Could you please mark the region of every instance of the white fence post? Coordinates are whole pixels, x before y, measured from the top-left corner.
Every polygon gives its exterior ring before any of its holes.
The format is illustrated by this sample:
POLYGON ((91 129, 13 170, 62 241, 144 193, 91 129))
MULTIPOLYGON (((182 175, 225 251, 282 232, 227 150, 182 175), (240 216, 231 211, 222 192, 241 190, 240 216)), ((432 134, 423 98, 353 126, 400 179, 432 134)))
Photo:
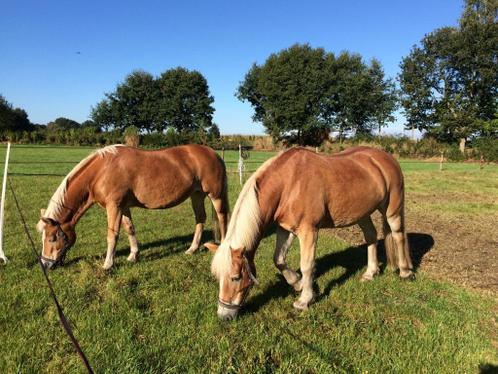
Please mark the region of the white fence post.
POLYGON ((240 143, 239 146, 239 155, 238 168, 240 184, 242 187, 243 183, 243 179, 244 165, 242 154, 242 147, 240 143))
POLYGON ((11 144, 8 141, 5 163, 3 179, 2 188, 0 207, 0 257, 6 264, 7 260, 3 248, 3 236, 4 216, 5 198, 8 167, 9 158, 10 152, 10 148, 11 144))

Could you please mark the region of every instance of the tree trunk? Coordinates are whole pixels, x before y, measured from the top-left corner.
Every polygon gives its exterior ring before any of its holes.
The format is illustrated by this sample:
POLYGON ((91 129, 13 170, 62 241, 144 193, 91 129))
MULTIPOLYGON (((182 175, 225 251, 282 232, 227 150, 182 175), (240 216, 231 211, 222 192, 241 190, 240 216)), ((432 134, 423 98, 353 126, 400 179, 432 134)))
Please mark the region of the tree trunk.
POLYGON ((465 154, 466 138, 461 138, 460 141, 459 148, 463 155, 464 154, 465 154))

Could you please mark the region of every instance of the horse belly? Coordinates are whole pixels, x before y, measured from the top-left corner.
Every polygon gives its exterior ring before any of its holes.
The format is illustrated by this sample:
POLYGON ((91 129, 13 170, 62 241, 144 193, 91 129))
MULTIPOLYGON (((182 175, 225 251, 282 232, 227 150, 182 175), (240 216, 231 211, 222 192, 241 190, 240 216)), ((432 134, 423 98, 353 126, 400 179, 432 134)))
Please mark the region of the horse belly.
POLYGON ((171 207, 179 204, 185 200, 191 195, 193 188, 192 182, 189 183, 181 178, 177 178, 173 180, 161 178, 146 178, 135 183, 133 193, 138 204, 149 209, 162 209, 171 207))
POLYGON ((350 191, 345 192, 341 195, 335 195, 335 196, 328 206, 329 218, 325 217, 324 224, 329 224, 326 226, 341 227, 346 227, 355 224, 363 218, 370 215, 379 208, 379 206, 383 200, 383 197, 376 191, 367 189, 366 191, 350 191))

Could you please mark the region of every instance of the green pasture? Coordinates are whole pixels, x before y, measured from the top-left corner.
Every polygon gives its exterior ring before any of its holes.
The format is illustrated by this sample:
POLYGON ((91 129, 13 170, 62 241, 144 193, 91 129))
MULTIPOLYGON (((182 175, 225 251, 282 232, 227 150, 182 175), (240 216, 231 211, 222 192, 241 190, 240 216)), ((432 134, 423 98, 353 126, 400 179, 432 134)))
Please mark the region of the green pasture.
MULTIPOLYGON (((336 239, 330 231, 320 235, 316 268, 316 301, 307 313, 295 311, 291 304, 297 296, 285 283, 272 262, 275 237, 271 230, 261 244, 256 259, 260 286, 251 291, 245 313, 232 323, 220 322, 216 317, 217 283, 210 274, 211 253, 202 250, 193 256, 184 255, 193 234, 194 221, 189 201, 166 211, 132 210, 141 251, 139 263, 131 264, 126 261, 129 250, 126 234, 120 236, 115 267, 106 273, 102 268, 106 247, 106 223, 104 210, 92 207, 77 226, 78 242, 68 253, 66 266, 51 271, 50 275, 61 303, 79 341, 96 373, 174 373, 178 372, 261 373, 367 373, 467 373, 490 372, 498 366, 497 342, 498 304, 494 298, 438 281, 419 270, 416 282, 403 282, 387 271, 372 283, 360 283, 359 278, 366 265, 366 249, 336 239)), ((80 373, 83 368, 60 324, 40 270, 33 257, 11 194, 7 192, 4 248, 10 263, 0 267, 0 373, 80 373)), ((440 206, 449 215, 470 209, 471 213, 496 217, 498 168, 492 164, 481 171, 477 164, 447 164, 441 174, 438 164, 402 161, 407 181, 407 193, 430 197, 449 190, 456 195, 477 191, 476 208, 464 199, 454 200, 455 206, 440 206)), ((92 149, 72 147, 56 148, 15 146, 11 152, 10 178, 38 245, 40 239, 34 228, 41 208, 45 206, 64 175, 92 149)), ((251 170, 273 154, 252 152, 246 169, 251 170)), ((230 196, 232 207, 240 190, 237 174, 230 174, 230 196)), ((298 268, 298 247, 296 241, 290 255, 290 264, 298 268)), ((225 160, 237 162, 237 152, 226 151, 225 160)), ((211 238, 209 217, 204 240, 211 238)), ((4 158, 5 148, 0 148, 0 160, 4 158)), ((236 169, 236 163, 228 163, 229 170, 236 169)), ((438 203, 428 199, 424 204, 438 203)))

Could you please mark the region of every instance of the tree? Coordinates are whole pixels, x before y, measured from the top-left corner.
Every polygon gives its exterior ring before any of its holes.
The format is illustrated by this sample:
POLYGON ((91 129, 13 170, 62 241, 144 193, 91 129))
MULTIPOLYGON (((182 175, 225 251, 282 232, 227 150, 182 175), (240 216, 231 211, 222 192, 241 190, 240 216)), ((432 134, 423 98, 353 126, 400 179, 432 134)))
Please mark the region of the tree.
POLYGON ((193 132, 212 126, 212 117, 215 109, 212 106, 214 99, 210 94, 208 85, 206 80, 201 73, 178 67, 179 68, 169 70, 161 74, 157 81, 159 93, 158 98, 158 106, 156 114, 156 130, 163 131, 169 127, 173 128, 180 133, 193 132))
POLYGON ((390 79, 386 79, 380 62, 374 58, 369 65, 364 63, 360 55, 344 52, 334 59, 329 58, 329 77, 332 77, 328 92, 322 101, 325 116, 329 118, 333 130, 337 131, 341 141, 345 133, 353 131, 357 134, 370 134, 374 127, 380 132, 382 127, 387 125, 387 122, 394 120, 393 112, 396 108, 397 102, 397 97, 394 82, 390 79))
POLYGON ((23 109, 19 108, 15 108, 0 94, 0 130, 5 131, 21 132, 22 131, 30 131, 34 128, 28 117, 28 114, 23 109))
POLYGON ((392 117, 392 112, 395 108, 396 98, 393 81, 384 79, 384 73, 378 60, 373 60, 370 66, 364 63, 360 55, 343 52, 336 58, 334 54, 325 52, 322 48, 313 49, 308 45, 296 44, 269 57, 262 66, 253 65, 238 88, 236 95, 240 100, 249 102, 254 108, 253 120, 262 123, 273 139, 301 145, 318 145, 329 136, 330 131, 338 131, 340 140, 349 130, 361 133, 370 132, 374 124, 384 126, 392 117))
POLYGON ((494 0, 467 0, 459 27, 445 27, 434 31, 422 39, 420 46, 415 46, 409 55, 403 59, 399 78, 402 94, 402 105, 410 127, 414 127, 426 131, 440 140, 452 142, 460 141, 460 149, 464 153, 466 140, 471 136, 480 132, 481 125, 491 120, 497 110, 498 68, 498 24, 496 19, 498 6, 494 0))
POLYGON ((154 126, 156 110, 155 106, 157 101, 157 89, 154 78, 151 74, 140 70, 137 70, 127 75, 123 83, 119 84, 114 92, 106 94, 106 98, 102 101, 98 103, 96 107, 92 108, 91 117, 94 122, 105 128, 113 127, 122 131, 129 126, 135 126, 141 130, 151 130, 154 126))
POLYGON ((194 132, 201 128, 209 128, 212 124, 212 116, 214 112, 212 105, 214 99, 210 94, 207 82, 200 72, 177 68, 163 72, 157 79, 145 71, 135 71, 128 75, 123 83, 119 84, 114 92, 106 94, 106 98, 93 107, 91 113, 92 120, 99 126, 105 129, 117 129, 122 131, 129 126, 135 126, 141 131, 149 132, 154 131, 163 132, 170 128, 180 133, 194 132))
POLYGON ((65 131, 73 129, 76 129, 80 127, 80 124, 76 121, 63 117, 59 117, 55 121, 47 123, 47 128, 56 128, 65 131))
POLYGON ((394 79, 385 79, 385 74, 379 60, 373 59, 368 71, 371 85, 370 96, 370 103, 372 107, 372 117, 373 123, 377 125, 379 136, 380 136, 382 127, 387 126, 387 123, 394 121, 393 112, 397 109, 398 103, 398 94, 396 89, 394 79))
POLYGON ((92 108, 90 116, 92 120, 98 127, 103 129, 107 131, 112 129, 116 123, 116 119, 113 114, 110 101, 108 99, 104 99, 98 103, 92 108))
POLYGON ((287 49, 271 55, 262 66, 253 65, 238 88, 236 95, 241 101, 248 101, 254 108, 253 120, 262 123, 266 128, 268 133, 275 139, 302 145, 319 142, 324 139, 315 139, 315 135, 328 131, 327 120, 320 117, 320 102, 327 88, 324 84, 326 80, 326 52, 320 48, 314 49, 307 45, 296 44, 287 49))

